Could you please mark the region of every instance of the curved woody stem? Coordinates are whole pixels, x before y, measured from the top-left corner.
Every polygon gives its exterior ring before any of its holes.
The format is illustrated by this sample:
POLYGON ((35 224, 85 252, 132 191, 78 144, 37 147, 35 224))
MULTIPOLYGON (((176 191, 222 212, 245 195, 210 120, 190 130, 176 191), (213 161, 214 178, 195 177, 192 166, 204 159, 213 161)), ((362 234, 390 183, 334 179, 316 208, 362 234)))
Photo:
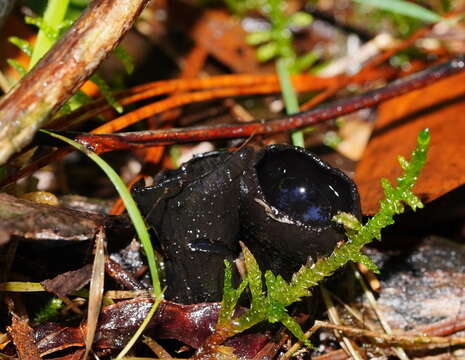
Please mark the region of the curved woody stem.
POLYGON ((126 32, 130 29, 137 17, 149 0, 94 0, 70 29, 26 76, 0 101, 0 165, 6 162, 11 155, 29 143, 35 133, 60 106, 73 95, 82 84, 96 69, 103 60, 111 53, 126 32))
POLYGON ((463 54, 443 63, 393 82, 382 88, 370 91, 364 94, 340 100, 316 109, 269 121, 258 121, 245 124, 221 125, 206 127, 193 127, 189 128, 107 134, 67 134, 67 136, 74 136, 75 140, 99 153, 115 150, 161 145, 167 145, 207 140, 235 138, 243 138, 261 134, 273 134, 305 127, 319 123, 372 106, 414 90, 418 89, 465 70, 465 55, 463 54))

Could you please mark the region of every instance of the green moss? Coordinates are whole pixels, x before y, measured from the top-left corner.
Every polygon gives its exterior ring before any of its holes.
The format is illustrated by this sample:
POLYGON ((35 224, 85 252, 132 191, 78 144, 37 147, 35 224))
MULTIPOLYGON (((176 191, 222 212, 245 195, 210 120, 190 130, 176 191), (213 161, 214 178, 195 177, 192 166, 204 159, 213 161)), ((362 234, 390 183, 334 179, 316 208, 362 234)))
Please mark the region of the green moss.
POLYGON ((381 181, 385 196, 380 205, 380 211, 363 226, 352 214, 340 213, 332 219, 346 228, 347 241, 334 250, 330 256, 320 259, 311 266, 302 266, 300 270, 294 274, 290 282, 285 281, 280 275, 275 275, 268 271, 263 275, 252 253, 243 245, 243 250, 247 275, 237 290, 233 288, 231 282, 231 265, 226 262, 225 285, 218 329, 227 329, 232 335, 243 331, 262 321, 266 320, 272 323, 280 322, 297 338, 308 346, 312 346, 297 323, 287 312, 286 307, 298 301, 303 297, 311 295, 310 290, 325 278, 330 276, 338 269, 350 261, 362 263, 374 271, 378 271, 376 266, 369 257, 362 253, 363 247, 375 239, 381 239, 381 230, 385 227, 392 224, 394 215, 402 213, 406 204, 414 210, 423 206, 419 198, 413 194, 412 189, 426 161, 430 137, 428 129, 424 129, 418 136, 416 149, 412 153, 411 162, 399 156, 399 162, 404 172, 397 180, 397 186, 393 187, 385 178, 381 181), (233 318, 233 312, 240 295, 248 285, 251 296, 251 308, 238 318, 233 318), (266 291, 263 291, 263 277, 265 278, 266 291))
POLYGON ((52 297, 48 302, 35 316, 34 318, 34 322, 38 323, 42 323, 46 322, 51 321, 57 318, 60 313, 61 309, 65 306, 62 300, 56 297, 52 297))

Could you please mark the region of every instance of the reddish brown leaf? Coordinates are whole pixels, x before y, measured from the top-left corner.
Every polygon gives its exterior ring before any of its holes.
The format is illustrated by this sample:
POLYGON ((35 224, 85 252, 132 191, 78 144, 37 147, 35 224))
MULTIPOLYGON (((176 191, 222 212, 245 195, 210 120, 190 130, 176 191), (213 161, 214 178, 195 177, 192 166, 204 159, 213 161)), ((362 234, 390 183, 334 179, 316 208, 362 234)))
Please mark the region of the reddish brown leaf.
POLYGON ((401 174, 401 169, 397 161, 397 156, 402 155, 408 157, 415 146, 417 134, 422 128, 429 128, 431 132, 431 141, 427 164, 423 170, 414 191, 426 202, 431 201, 465 183, 465 159, 462 155, 465 150, 465 143, 463 139, 465 132, 465 104, 463 100, 465 93, 465 74, 459 74, 422 89, 417 90, 387 102, 380 106, 378 118, 373 136, 356 170, 355 179, 361 195, 363 214, 372 215, 378 210, 383 194, 380 184, 380 178, 384 177, 392 181, 401 174))
MULTIPOLYGON (((190 305, 182 305, 167 301, 162 301, 150 323, 146 331, 157 338, 168 339, 176 339, 194 348, 199 348, 212 333, 218 317, 219 303, 205 303, 190 305)), ((153 299, 145 298, 132 299, 134 300, 123 301, 103 308, 101 312, 95 338, 94 349, 105 350, 119 349, 124 346, 138 328, 147 315, 153 303, 153 299)), ((35 340, 42 356, 73 347, 84 347, 83 335, 86 331, 86 323, 79 327, 69 327, 51 323, 46 323, 35 328, 35 340)), ((251 358, 260 350, 269 339, 269 335, 259 334, 246 334, 233 338, 225 344, 234 348, 236 353, 239 357, 251 358)))
MULTIPOLYGON (((193 347, 199 347, 212 332, 217 320, 219 303, 208 303, 192 305, 181 305, 164 300, 159 306, 148 328, 154 330, 157 337, 162 338, 177 339, 193 347)), ((101 312, 96 334, 96 340, 95 347, 101 349, 118 349, 123 347, 140 325, 147 315, 153 303, 153 299, 138 299, 123 301, 116 304, 104 307, 101 312)), ((69 327, 48 323, 37 327, 35 336, 38 347, 42 355, 48 354, 74 346, 84 346, 83 333, 85 333, 85 324, 78 328, 69 327)))
POLYGON ((193 31, 192 35, 196 42, 207 50, 211 54, 223 63, 238 72, 257 72, 259 65, 255 53, 255 49, 245 42, 246 33, 242 27, 238 19, 223 11, 215 10, 211 10, 205 12, 201 19, 197 23, 193 31))
POLYGON ((8 328, 8 332, 16 346, 17 352, 20 359, 25 360, 41 360, 38 349, 34 341, 34 332, 32 328, 28 325, 28 320, 20 318, 16 315, 13 315, 12 320, 12 325, 8 328))
POLYGON ((40 325, 34 329, 35 331, 35 341, 41 355, 42 356, 73 347, 84 347, 83 331, 78 327, 69 327, 54 323, 46 323, 40 325))

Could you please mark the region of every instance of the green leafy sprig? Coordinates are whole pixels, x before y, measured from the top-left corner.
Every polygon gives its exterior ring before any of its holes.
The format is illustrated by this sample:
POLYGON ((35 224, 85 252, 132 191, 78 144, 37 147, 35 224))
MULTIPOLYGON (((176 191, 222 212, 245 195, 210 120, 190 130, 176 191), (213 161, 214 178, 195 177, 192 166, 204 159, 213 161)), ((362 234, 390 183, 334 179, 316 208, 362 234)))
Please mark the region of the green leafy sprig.
MULTIPOLYGON (((257 46, 257 58, 261 61, 267 61, 272 59, 276 59, 276 70, 280 81, 283 98, 287 114, 293 114, 299 111, 298 101, 296 93, 293 88, 290 76, 291 73, 297 73, 312 65, 318 59, 318 55, 314 52, 310 52, 301 57, 297 57, 293 46, 292 27, 302 27, 310 25, 313 20, 311 15, 299 11, 289 16, 286 12, 287 1, 282 0, 224 0, 232 11, 241 14, 251 10, 257 10, 262 12, 268 19, 271 26, 269 30, 260 31, 252 33, 247 37, 247 42, 252 45, 257 46)), ((304 139, 302 130, 292 133, 292 143, 296 146, 304 147, 304 139)))
POLYGON ((245 278, 236 290, 232 285, 232 274, 231 265, 226 261, 223 300, 217 330, 230 336, 241 332, 262 321, 266 320, 272 323, 280 322, 298 339, 311 347, 311 343, 306 339, 302 330, 296 321, 288 314, 286 307, 311 294, 310 290, 325 278, 330 276, 338 269, 350 261, 362 263, 374 271, 378 271, 376 266, 369 257, 362 253, 363 247, 374 239, 381 239, 381 230, 394 222, 393 217, 397 214, 403 213, 406 204, 414 210, 423 206, 419 198, 413 194, 412 189, 426 161, 430 138, 429 130, 425 129, 418 135, 416 149, 412 152, 411 162, 399 156, 399 162, 404 172, 397 180, 397 186, 392 186, 386 178, 381 181, 385 197, 381 202, 379 212, 363 226, 356 217, 351 214, 341 212, 332 219, 346 228, 347 241, 339 246, 326 258, 322 258, 312 265, 304 265, 298 272, 294 274, 290 282, 285 281, 280 275, 274 275, 271 271, 261 272, 256 261, 250 251, 243 245, 243 250, 247 272, 245 278), (239 317, 234 317, 234 310, 240 296, 247 286, 250 290, 251 300, 251 308, 239 317), (263 276, 265 280, 266 291, 263 291, 263 276))

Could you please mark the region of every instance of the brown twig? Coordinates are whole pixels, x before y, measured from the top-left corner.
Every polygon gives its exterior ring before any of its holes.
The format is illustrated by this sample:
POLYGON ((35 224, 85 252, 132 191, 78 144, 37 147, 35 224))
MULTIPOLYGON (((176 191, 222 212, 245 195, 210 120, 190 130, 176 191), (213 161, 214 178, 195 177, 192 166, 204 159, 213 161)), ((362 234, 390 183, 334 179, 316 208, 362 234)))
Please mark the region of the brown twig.
MULTIPOLYGON (((121 105, 126 105, 165 94, 188 92, 192 95, 185 94, 181 99, 175 98, 165 104, 166 109, 162 111, 190 103, 205 100, 197 94, 209 94, 207 99, 228 96, 238 96, 243 95, 273 93, 279 92, 280 88, 278 77, 274 74, 236 74, 232 75, 221 75, 198 79, 181 79, 157 81, 137 86, 114 95, 121 105), (227 93, 217 91, 222 89, 229 89, 227 93)), ((391 68, 385 67, 384 68, 374 69, 348 77, 344 75, 324 78, 309 74, 294 75, 291 80, 297 92, 320 90, 328 87, 332 88, 349 83, 356 83, 360 84, 381 78, 389 79, 398 72, 391 68)), ((48 127, 59 130, 69 128, 70 124, 74 125, 86 121, 112 108, 104 99, 100 99, 92 103, 81 107, 72 113, 56 119, 48 127)), ((119 130, 129 125, 118 126, 119 130)), ((150 116, 157 114, 145 112, 150 116)), ((167 99, 160 101, 165 103, 167 99)), ((144 119, 140 117, 137 121, 144 119)), ((123 120, 114 119, 119 122, 123 120)), ((149 104, 154 105, 159 102, 149 104)), ((104 132, 109 132, 107 128, 104 132)))
POLYGON ((98 66, 110 53, 130 28, 148 0, 94 0, 68 32, 57 42, 53 48, 0 102, 0 164, 5 163, 12 154, 27 145, 34 134, 46 121, 83 83, 95 70, 98 66))
POLYGON ((147 336, 143 336, 143 343, 147 345, 159 358, 159 360, 173 360, 173 359, 169 353, 159 344, 153 339, 147 336))
MULTIPOLYGON (((248 137, 259 134, 269 134, 286 131, 318 123, 371 106, 378 104, 391 98, 422 87, 463 70, 465 55, 461 55, 443 64, 431 68, 396 81, 381 89, 372 91, 365 94, 329 104, 325 107, 297 114, 293 116, 267 122, 254 122, 236 125, 222 125, 214 127, 177 129, 129 133, 93 135, 86 134, 80 136, 81 143, 87 143, 98 152, 103 152, 118 149, 164 145, 218 139, 248 137), (101 141, 107 142, 99 146, 93 146, 101 141)), ((70 151, 66 149, 60 149, 53 153, 49 154, 17 172, 1 182, 0 187, 9 184, 49 163, 62 157, 70 151)), ((178 102, 169 106, 158 106, 158 113, 180 105, 178 102)), ((102 131, 100 127, 94 131, 102 131)), ((182 96, 186 94, 182 94, 171 97, 182 96)), ((47 146, 50 141, 47 137, 47 146)))
POLYGON ((82 134, 75 136, 76 140, 99 153, 119 149, 123 149, 161 145, 169 145, 177 143, 186 143, 196 141, 247 137, 260 134, 272 134, 296 129, 312 125, 368 107, 373 106, 392 98, 423 87, 447 77, 465 70, 465 55, 460 55, 442 64, 437 65, 394 82, 380 89, 373 90, 361 95, 352 97, 338 101, 317 109, 274 120, 253 122, 245 124, 223 125, 208 127, 201 127, 112 134, 82 134))
POLYGON ((447 347, 461 345, 465 345, 465 337, 442 337, 422 335, 389 334, 368 330, 339 325, 335 325, 327 322, 320 321, 316 321, 314 327, 318 329, 321 328, 333 329, 338 330, 354 337, 370 338, 376 345, 385 347, 388 346, 400 346, 407 349, 431 349, 447 347))

